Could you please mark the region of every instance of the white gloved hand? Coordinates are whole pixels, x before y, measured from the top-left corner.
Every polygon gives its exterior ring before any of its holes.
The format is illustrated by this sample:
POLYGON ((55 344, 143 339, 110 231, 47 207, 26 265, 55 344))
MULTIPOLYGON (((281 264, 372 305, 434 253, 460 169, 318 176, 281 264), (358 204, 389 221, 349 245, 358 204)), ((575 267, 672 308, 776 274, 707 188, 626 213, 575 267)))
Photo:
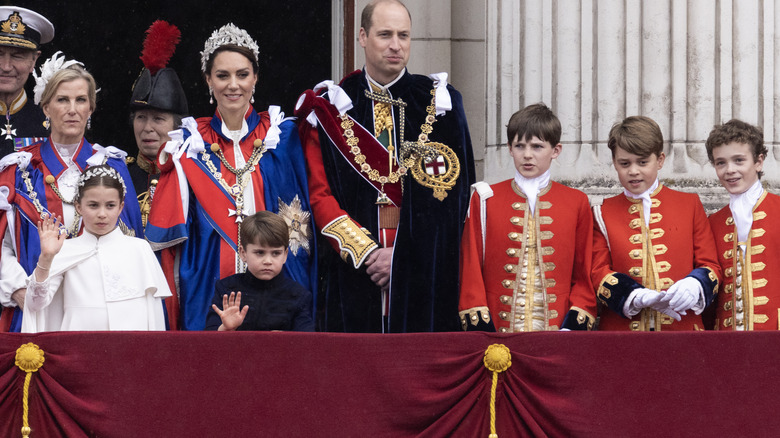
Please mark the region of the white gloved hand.
POLYGON ((685 277, 672 285, 665 293, 661 301, 667 304, 669 308, 682 315, 686 315, 686 310, 693 309, 696 314, 700 314, 704 308, 693 308, 700 302, 703 295, 703 289, 700 282, 696 279, 692 277, 685 277))
POLYGON ((645 288, 638 288, 631 292, 631 293, 624 303, 623 310, 624 315, 630 318, 636 315, 644 308, 651 307, 658 304, 664 296, 657 291, 645 288))
POLYGON ((681 315, 670 307, 669 308, 668 303, 661 301, 651 306, 652 309, 664 314, 668 315, 677 321, 681 321, 681 315))

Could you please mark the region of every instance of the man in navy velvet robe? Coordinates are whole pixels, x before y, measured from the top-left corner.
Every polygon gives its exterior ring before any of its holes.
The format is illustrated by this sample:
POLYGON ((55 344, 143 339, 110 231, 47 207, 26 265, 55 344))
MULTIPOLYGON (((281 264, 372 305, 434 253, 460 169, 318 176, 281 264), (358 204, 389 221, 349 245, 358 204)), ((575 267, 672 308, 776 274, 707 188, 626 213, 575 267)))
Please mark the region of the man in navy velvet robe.
POLYGON ((406 70, 411 44, 411 16, 402 2, 384 0, 372 2, 363 10, 359 40, 366 57, 365 68, 346 76, 339 86, 325 82, 301 96, 296 114, 320 128, 316 131, 303 121, 302 128, 310 174, 309 183, 312 209, 323 236, 329 243, 322 251, 320 271, 324 275, 318 308, 318 326, 320 330, 354 332, 408 332, 460 330, 457 307, 458 295, 459 243, 474 176, 474 168, 470 137, 460 94, 446 82, 446 74, 424 76, 411 74, 406 70), (326 87, 328 93, 316 94, 326 87))

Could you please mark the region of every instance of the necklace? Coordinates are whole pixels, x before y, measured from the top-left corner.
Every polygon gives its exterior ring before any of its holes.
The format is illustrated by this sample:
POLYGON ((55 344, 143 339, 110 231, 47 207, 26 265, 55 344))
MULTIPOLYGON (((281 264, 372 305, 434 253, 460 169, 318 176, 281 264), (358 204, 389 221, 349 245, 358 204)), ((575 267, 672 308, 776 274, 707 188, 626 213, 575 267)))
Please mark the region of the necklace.
POLYGON ((412 159, 410 166, 412 175, 417 182, 425 187, 432 188, 434 197, 442 202, 447 196, 447 191, 453 188, 460 173, 460 164, 456 153, 449 147, 442 143, 429 141, 429 136, 433 131, 433 124, 436 120, 435 87, 429 92, 432 96, 431 104, 426 107, 427 114, 425 121, 421 127, 421 131, 416 142, 402 142, 402 148, 401 155, 404 160, 412 159), (435 165, 434 161, 441 162, 445 170, 440 173, 430 172, 425 168, 431 164, 435 165))
POLYGON ((8 109, 6 113, 6 122, 5 127, 0 130, 0 135, 4 135, 5 139, 12 140, 16 134, 16 131, 11 124, 10 117, 10 109, 8 109))
POLYGON ((426 115, 416 142, 404 141, 405 113, 406 103, 399 99, 395 100, 384 95, 365 90, 366 97, 377 101, 394 105, 399 107, 399 130, 401 145, 399 166, 397 171, 392 170, 392 156, 388 175, 382 175, 368 163, 359 146, 359 139, 355 137, 352 128, 354 122, 345 114, 340 116, 343 133, 355 161, 360 166, 360 171, 366 174, 370 180, 380 183, 380 193, 375 204, 384 205, 391 203, 384 192, 384 183, 397 183, 410 167, 415 180, 423 186, 434 189, 434 196, 441 201, 447 196, 446 191, 453 187, 460 172, 459 162, 455 153, 447 146, 441 143, 429 142, 429 136, 433 131, 433 125, 436 121, 436 108, 435 104, 436 88, 429 91, 432 96, 431 102, 426 108, 426 115), (442 157, 446 164, 447 171, 441 175, 430 176, 425 169, 425 165, 434 162, 438 157, 442 157))
MULTIPOLYGON (((244 211, 244 191, 251 178, 250 174, 255 168, 265 152, 265 145, 262 140, 256 139, 253 145, 253 150, 246 164, 241 169, 235 169, 225 158, 218 144, 213 142, 210 149, 219 159, 226 169, 235 175, 236 179, 236 183, 232 185, 228 184, 222 176, 222 174, 211 161, 209 153, 205 149, 201 154, 207 168, 212 175, 234 200, 236 205, 236 210, 228 209, 228 216, 236 216, 235 223, 236 221, 238 229, 237 238, 237 247, 241 245, 240 237, 242 221, 245 216, 244 211)), ((236 256, 236 273, 243 272, 244 266, 243 262, 236 256)))
POLYGON ((350 147, 350 151, 354 156, 354 160, 360 167, 360 171, 368 176, 370 180, 380 183, 380 193, 376 202, 377 205, 386 205, 391 203, 384 191, 384 185, 387 183, 397 183, 400 179, 407 171, 407 163, 399 164, 398 170, 392 170, 392 163, 388 175, 382 175, 368 163, 359 146, 359 139, 355 137, 352 128, 355 124, 346 114, 338 116, 341 118, 341 124, 347 143, 350 147))
MULTIPOLYGON (((389 159, 389 171, 387 175, 382 175, 368 163, 366 162, 366 158, 359 146, 359 139, 355 137, 353 128, 354 122, 345 114, 339 115, 344 136, 352 154, 353 154, 355 163, 359 165, 361 172, 367 175, 370 180, 380 184, 380 192, 376 201, 376 205, 388 205, 392 203, 384 191, 384 184, 389 183, 393 184, 400 181, 402 176, 406 174, 408 168, 414 161, 408 159, 398 163, 398 169, 393 171, 394 149, 392 146, 388 146, 389 159)), ((402 141, 404 137, 405 117, 405 111, 406 103, 399 99, 392 99, 386 95, 373 92, 369 90, 364 90, 365 96, 375 101, 388 104, 399 107, 399 133, 402 141)), ((390 131, 389 135, 393 135, 390 131)))
MULTIPOLYGON (((41 218, 44 219, 51 214, 43 211, 45 210, 41 203, 30 179, 29 172, 25 169, 21 175, 29 196, 41 218)), ((80 223, 80 215, 74 208, 74 218, 70 227, 65 227, 64 222, 60 226, 61 232, 66 232, 68 237, 74 237, 77 235, 80 223)), ((72 204, 72 200, 68 202, 64 200, 56 187, 54 177, 51 175, 47 175, 45 181, 52 187, 59 198, 64 202, 68 204, 72 204)))
POLYGON ((75 198, 75 194, 72 199, 68 200, 64 198, 64 197, 59 190, 58 186, 56 184, 56 178, 52 175, 47 175, 45 178, 45 182, 51 187, 53 191, 62 202, 69 205, 73 205, 75 198))

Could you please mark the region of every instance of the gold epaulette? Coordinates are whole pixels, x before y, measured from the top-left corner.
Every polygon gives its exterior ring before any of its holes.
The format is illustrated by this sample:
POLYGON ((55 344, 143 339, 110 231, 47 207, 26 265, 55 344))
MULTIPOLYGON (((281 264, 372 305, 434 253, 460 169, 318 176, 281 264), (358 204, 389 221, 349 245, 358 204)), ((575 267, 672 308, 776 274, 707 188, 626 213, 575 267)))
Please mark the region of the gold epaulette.
POLYGON ((345 215, 332 221, 322 229, 322 235, 338 240, 341 258, 347 263, 351 257, 351 262, 356 269, 360 267, 370 252, 380 246, 372 239, 370 234, 367 229, 359 227, 352 219, 345 215))

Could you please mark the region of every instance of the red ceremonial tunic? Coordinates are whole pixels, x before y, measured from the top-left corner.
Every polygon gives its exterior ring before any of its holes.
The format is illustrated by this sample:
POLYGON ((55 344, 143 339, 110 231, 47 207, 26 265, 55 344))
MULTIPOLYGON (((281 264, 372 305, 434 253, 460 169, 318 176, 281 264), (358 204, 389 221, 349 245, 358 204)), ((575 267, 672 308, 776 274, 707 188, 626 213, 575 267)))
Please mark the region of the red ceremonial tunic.
POLYGON ((716 293, 721 273, 717 258, 715 244, 704 209, 697 194, 679 192, 660 185, 651 195, 651 203, 649 228, 645 223, 642 200, 629 198, 623 194, 605 199, 600 209, 606 236, 602 233, 597 215, 594 227, 593 262, 592 280, 602 303, 599 330, 644 331, 650 330, 661 331, 705 330, 701 316, 690 311, 678 322, 668 316, 647 308, 631 319, 615 312, 613 308, 620 308, 635 286, 625 287, 615 274, 622 273, 632 285, 636 282, 643 287, 664 292, 677 281, 689 275, 701 280, 701 273, 705 273, 704 293, 709 302, 716 293), (694 272, 698 268, 705 269, 694 272))
POLYGON ((774 225, 774 220, 780 216, 780 197, 764 191, 753 210, 753 223, 747 239, 744 258, 740 256, 737 228, 728 204, 709 218, 717 246, 718 259, 724 274, 722 292, 718 295, 715 327, 719 330, 780 330, 780 321, 777 316, 780 311, 780 271, 776 268, 780 247, 780 231, 774 225))
POLYGON ((562 327, 568 314, 567 328, 590 329, 595 321, 596 301, 589 275, 591 266, 592 219, 587 196, 580 191, 552 182, 538 194, 535 213, 531 217, 526 197, 512 179, 490 186, 494 194, 486 200, 486 211, 484 245, 483 240, 480 197, 476 191, 472 196, 461 244, 461 287, 459 311, 465 330, 491 319, 499 332, 515 332, 515 324, 533 317, 534 309, 543 310, 544 326, 547 330, 556 330, 562 327), (530 287, 533 283, 542 284, 544 302, 534 302, 531 292, 526 300, 526 284, 530 287), (540 281, 531 281, 532 270, 528 265, 537 265, 541 274, 540 281), (530 246, 537 257, 527 257, 530 246), (534 225, 531 230, 529 221, 534 225))

